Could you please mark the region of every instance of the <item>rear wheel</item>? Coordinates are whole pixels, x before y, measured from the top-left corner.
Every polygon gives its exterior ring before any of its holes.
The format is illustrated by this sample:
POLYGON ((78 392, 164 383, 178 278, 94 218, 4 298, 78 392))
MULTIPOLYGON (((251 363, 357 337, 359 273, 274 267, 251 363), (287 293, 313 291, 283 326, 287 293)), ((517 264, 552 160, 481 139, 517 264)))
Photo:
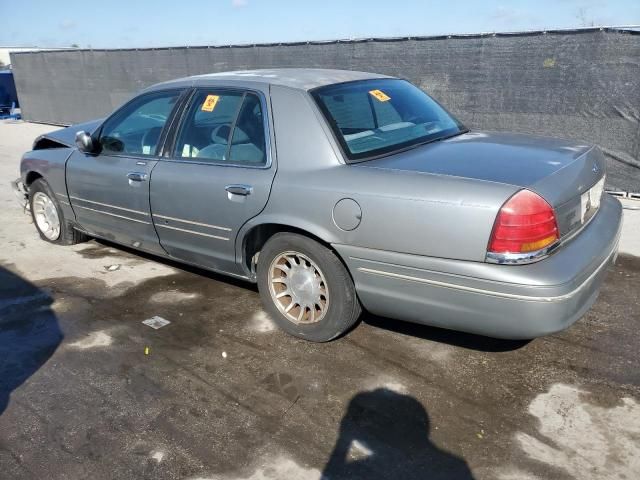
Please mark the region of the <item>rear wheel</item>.
POLYGON ((41 238, 48 242, 61 245, 72 245, 86 240, 88 238, 83 234, 75 230, 65 219, 63 212, 52 190, 44 179, 40 178, 32 183, 29 189, 29 197, 31 214, 35 225, 41 238))
POLYGON ((337 337, 355 324, 361 312, 360 306, 351 277, 339 258, 330 250, 312 239, 301 235, 289 233, 278 233, 269 239, 260 253, 258 263, 258 285, 262 301, 266 309, 278 326, 292 335, 315 342, 325 342, 337 337))

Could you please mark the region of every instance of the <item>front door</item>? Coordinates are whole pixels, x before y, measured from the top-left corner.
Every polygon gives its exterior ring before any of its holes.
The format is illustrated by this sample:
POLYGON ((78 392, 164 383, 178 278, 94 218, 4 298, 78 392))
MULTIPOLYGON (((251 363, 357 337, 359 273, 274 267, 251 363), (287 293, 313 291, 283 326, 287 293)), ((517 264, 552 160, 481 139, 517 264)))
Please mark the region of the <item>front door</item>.
POLYGON ((75 150, 67 162, 67 184, 70 201, 79 224, 89 232, 100 237, 155 253, 163 253, 151 219, 149 203, 149 182, 152 170, 156 164, 158 145, 163 130, 181 92, 176 90, 144 94, 130 102, 105 121, 99 132, 100 153, 88 154, 75 150))
POLYGON ((174 257, 215 270, 233 274, 242 274, 235 260, 235 241, 238 230, 247 221, 258 214, 266 206, 275 171, 271 161, 266 92, 250 92, 212 88, 196 90, 177 131, 174 149, 170 157, 160 159, 152 172, 151 183, 151 210, 160 241, 165 250, 174 257))

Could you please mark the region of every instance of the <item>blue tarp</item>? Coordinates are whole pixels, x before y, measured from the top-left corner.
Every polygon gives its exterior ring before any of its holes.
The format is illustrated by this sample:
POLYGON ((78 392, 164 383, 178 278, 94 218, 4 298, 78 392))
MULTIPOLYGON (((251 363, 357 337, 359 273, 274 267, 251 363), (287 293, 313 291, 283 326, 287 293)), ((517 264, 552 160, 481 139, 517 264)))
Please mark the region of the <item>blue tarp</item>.
POLYGON ((14 80, 13 73, 9 70, 0 71, 0 108, 5 109, 11 108, 12 105, 17 108, 19 107, 18 99, 14 80))

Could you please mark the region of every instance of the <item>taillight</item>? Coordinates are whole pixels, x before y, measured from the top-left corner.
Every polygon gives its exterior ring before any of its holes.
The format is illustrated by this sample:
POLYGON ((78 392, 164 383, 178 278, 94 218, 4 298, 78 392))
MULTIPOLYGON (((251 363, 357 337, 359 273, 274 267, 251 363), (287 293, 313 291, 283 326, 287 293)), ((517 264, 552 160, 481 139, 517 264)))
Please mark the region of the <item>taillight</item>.
POLYGON ((555 214, 553 209, 540 195, 528 190, 521 190, 510 198, 501 208, 496 218, 488 248, 488 252, 501 254, 508 253, 525 253, 538 251, 555 243, 560 238, 555 214))

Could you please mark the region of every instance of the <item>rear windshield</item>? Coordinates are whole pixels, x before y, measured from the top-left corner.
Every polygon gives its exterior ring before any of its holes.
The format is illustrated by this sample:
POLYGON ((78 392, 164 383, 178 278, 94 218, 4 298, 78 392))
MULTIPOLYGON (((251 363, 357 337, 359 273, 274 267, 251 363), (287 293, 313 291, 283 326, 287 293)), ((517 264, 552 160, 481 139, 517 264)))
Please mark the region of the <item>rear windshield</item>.
POLYGON ((331 85, 315 89, 311 93, 334 131, 348 159, 355 161, 379 156, 460 133, 464 131, 464 127, 436 102, 420 89, 406 81, 398 79, 374 79, 331 85))

